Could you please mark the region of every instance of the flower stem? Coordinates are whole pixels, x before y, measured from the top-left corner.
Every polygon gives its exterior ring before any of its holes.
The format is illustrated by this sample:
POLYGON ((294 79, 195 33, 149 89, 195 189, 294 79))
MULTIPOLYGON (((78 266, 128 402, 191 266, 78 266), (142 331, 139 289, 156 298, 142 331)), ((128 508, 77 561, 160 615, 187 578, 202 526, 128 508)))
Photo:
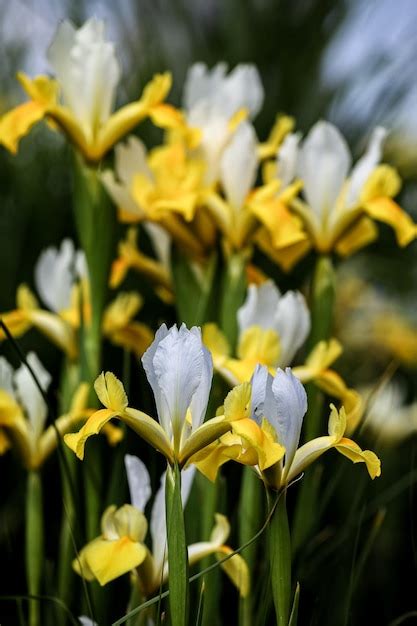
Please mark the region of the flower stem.
MULTIPOLYGON (((270 562, 272 592, 275 609, 277 626, 288 626, 290 614, 291 596, 291 544, 286 502, 286 492, 284 491, 280 496, 270 523, 268 535, 270 562)), ((269 493, 269 505, 271 506, 277 493, 269 493)))
POLYGON ((174 467, 168 466, 166 476, 166 512, 169 579, 169 601, 171 617, 171 623, 176 626, 186 626, 188 619, 189 589, 188 576, 188 553, 185 532, 184 518, 181 495, 181 473, 176 463, 174 467))
MULTIPOLYGON (((35 470, 29 470, 27 481, 26 506, 26 572, 28 591, 29 595, 39 595, 41 588, 42 571, 44 559, 44 531, 42 487, 41 478, 39 472, 35 470)), ((40 626, 41 622, 40 615, 40 601, 32 598, 29 602, 29 626, 40 626)))

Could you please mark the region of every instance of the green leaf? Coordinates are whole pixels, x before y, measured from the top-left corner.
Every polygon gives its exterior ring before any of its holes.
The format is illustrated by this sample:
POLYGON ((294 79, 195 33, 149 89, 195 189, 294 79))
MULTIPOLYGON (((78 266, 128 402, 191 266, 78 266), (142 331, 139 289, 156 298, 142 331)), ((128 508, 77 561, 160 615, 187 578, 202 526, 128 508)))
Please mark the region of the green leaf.
POLYGON ((189 587, 188 574, 188 556, 181 493, 181 474, 177 463, 173 468, 168 465, 166 476, 166 503, 168 562, 169 572, 168 576, 169 592, 169 602, 172 626, 186 626, 188 619, 189 587))
POLYGON ((223 275, 221 304, 220 317, 220 325, 233 349, 236 345, 238 333, 237 311, 243 303, 247 288, 246 268, 248 259, 248 252, 244 250, 229 255, 226 260, 226 270, 223 275))

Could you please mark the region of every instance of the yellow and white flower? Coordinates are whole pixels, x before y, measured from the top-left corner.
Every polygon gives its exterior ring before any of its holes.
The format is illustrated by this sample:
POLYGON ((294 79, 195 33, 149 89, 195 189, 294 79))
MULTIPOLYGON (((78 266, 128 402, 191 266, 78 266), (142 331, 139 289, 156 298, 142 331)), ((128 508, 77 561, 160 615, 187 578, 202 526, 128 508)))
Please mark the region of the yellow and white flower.
MULTIPOLYGON (((32 470, 39 468, 56 448, 58 444, 56 431, 53 425, 46 426, 48 407, 31 374, 24 363, 15 371, 5 358, 0 357, 0 455, 12 447, 16 450, 26 468, 32 470)), ((55 427, 61 436, 86 418, 90 412, 87 408, 88 386, 83 384, 77 390, 68 413, 59 417, 55 422, 55 427)), ((35 353, 31 352, 27 358, 28 362, 35 374, 42 388, 46 391, 51 381, 51 376, 45 369, 35 353)), ((120 440, 121 431, 113 429, 110 434, 110 440, 115 443, 120 440)))
POLYGON ((201 133, 200 143, 196 151, 206 164, 205 181, 206 185, 212 185, 219 181, 222 155, 239 123, 245 117, 255 118, 261 107, 264 97, 264 92, 258 72, 255 66, 251 65, 239 64, 227 75, 227 66, 224 62, 218 64, 210 70, 202 63, 196 63, 189 69, 184 86, 183 106, 185 110, 186 121, 191 128, 199 129, 201 133))
MULTIPOLYGON (((73 566, 78 573, 88 580, 96 579, 103 585, 130 571, 144 596, 149 596, 157 592, 161 585, 167 581, 169 574, 168 570, 165 501, 165 473, 161 478, 161 485, 155 497, 151 513, 150 529, 152 540, 151 550, 145 544, 148 525, 144 512, 151 495, 150 477, 145 465, 137 456, 125 455, 125 463, 132 504, 116 509, 115 505, 107 508, 102 518, 102 535, 89 543, 80 551, 79 558, 74 560, 73 566)), ((189 565, 193 565, 208 555, 215 554, 219 559, 233 551, 225 543, 230 531, 229 524, 225 516, 216 513, 216 522, 209 540, 188 546, 189 565)), ((233 555, 230 559, 221 565, 243 596, 247 595, 249 588, 249 574, 245 561, 238 555, 233 555)), ((181 490, 182 501, 185 508, 191 488, 194 475, 194 467, 182 471, 181 490)))
MULTIPOLYGON (((91 313, 88 274, 84 254, 80 251, 76 251, 71 240, 64 239, 59 250, 51 246, 42 252, 35 266, 34 276, 36 289, 47 309, 42 308, 35 296, 26 285, 20 285, 17 294, 17 308, 1 316, 13 336, 20 336, 33 327, 40 331, 72 360, 78 358, 78 332, 81 322, 88 326, 91 321, 91 313)), ((103 318, 103 334, 112 342, 136 353, 140 357, 153 340, 153 334, 147 326, 133 320, 142 305, 142 297, 134 292, 120 294, 106 307, 103 318)), ((6 337, 0 331, 0 340, 6 337)))
POLYGON ((158 418, 158 422, 145 413, 128 406, 128 400, 121 382, 110 372, 102 373, 95 382, 95 391, 105 408, 94 413, 78 433, 68 434, 65 438, 67 445, 83 460, 85 443, 90 436, 96 434, 114 417, 122 420, 150 444, 164 455, 170 464, 178 463, 182 468, 191 456, 231 429, 230 417, 227 412, 223 415, 204 421, 212 381, 213 369, 211 355, 202 343, 200 328, 194 327, 190 331, 183 324, 179 330, 175 325, 169 329, 163 324, 156 333, 154 341, 142 357, 144 369, 154 394, 158 418))
POLYGON ((239 414, 245 412, 245 418, 232 423, 232 433, 227 433, 216 442, 196 455, 192 460, 209 479, 214 480, 219 467, 229 460, 234 460, 253 467, 267 485, 277 490, 285 487, 327 450, 334 448, 353 462, 364 462, 372 479, 380 475, 380 461, 373 452, 367 450, 363 451, 356 443, 345 437, 346 423, 346 415, 343 406, 339 412, 332 405, 329 421, 329 434, 312 440, 299 447, 299 443, 303 419, 307 409, 307 397, 303 386, 289 367, 284 371, 279 368, 274 378, 269 373, 266 367, 258 365, 250 383, 245 383, 233 389, 229 396, 239 414))
POLYGON ((44 118, 54 127, 58 127, 89 161, 98 161, 123 137, 147 116, 158 116, 162 106, 165 119, 177 114, 166 105, 161 104, 170 88, 171 78, 169 74, 156 75, 146 87, 140 99, 121 108, 113 114, 117 86, 120 78, 120 66, 116 57, 114 44, 105 40, 105 22, 92 17, 78 30, 67 19, 61 23, 46 55, 57 79, 52 79, 44 75, 31 79, 21 72, 17 75, 30 100, 5 114, 0 121, 0 142, 12 152, 16 152, 20 139, 28 133, 33 125, 44 118))
MULTIPOLYGON (((299 218, 305 230, 306 239, 290 243, 280 242, 276 235, 276 222, 268 204, 258 203, 255 213, 269 231, 271 255, 289 269, 312 247, 322 254, 334 251, 346 257, 372 241, 378 236, 374 220, 383 222, 393 227, 399 246, 406 246, 417 236, 416 226, 411 219, 393 200, 400 190, 401 182, 396 170, 389 166, 380 163, 386 131, 382 128, 376 128, 365 153, 351 170, 352 157, 345 140, 336 127, 329 123, 320 120, 311 130, 302 143, 299 135, 289 134, 278 152, 275 176, 284 190, 293 190, 295 185, 302 186, 302 198, 296 198, 292 192, 284 200, 295 216, 299 218)), ((264 239, 262 247, 267 251, 267 244, 264 239)))

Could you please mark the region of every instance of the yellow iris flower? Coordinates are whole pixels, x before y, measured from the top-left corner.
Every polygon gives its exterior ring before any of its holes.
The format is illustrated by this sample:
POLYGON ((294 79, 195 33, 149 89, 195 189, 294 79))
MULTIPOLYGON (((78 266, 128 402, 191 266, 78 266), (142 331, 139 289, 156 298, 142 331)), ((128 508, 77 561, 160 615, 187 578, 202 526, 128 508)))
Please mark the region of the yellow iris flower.
MULTIPOLYGON (((4 454, 12 446, 18 453, 25 467, 30 470, 35 470, 41 467, 58 445, 56 430, 62 436, 76 425, 85 420, 92 411, 87 408, 88 388, 86 384, 80 385, 73 398, 71 406, 67 414, 60 416, 55 422, 55 427, 51 425, 45 428, 48 408, 27 367, 23 364, 15 372, 6 359, 0 356, 0 454, 4 454)), ((35 353, 29 353, 27 358, 44 391, 49 386, 51 379, 49 373, 45 370, 35 353)), ((116 444, 123 437, 123 432, 119 429, 112 427, 105 431, 111 444, 116 444)))
MULTIPOLYGON (((203 341, 212 354, 214 367, 232 386, 249 380, 258 364, 267 366, 271 374, 275 374, 277 368, 288 366, 292 362, 297 351, 304 343, 310 331, 310 315, 303 296, 298 292, 289 291, 283 296, 272 281, 266 281, 259 286, 249 285, 247 298, 237 314, 239 331, 237 350, 237 358, 233 357, 231 349, 226 338, 216 324, 206 324, 203 328, 203 341)), ((342 349, 338 342, 333 339, 328 342, 319 342, 308 356, 304 364, 293 368, 293 373, 304 383, 312 381, 327 394, 339 399, 345 407, 348 416, 349 430, 355 428, 361 417, 363 408, 362 401, 359 393, 347 387, 343 380, 330 366, 340 356, 342 349)))
POLYGON ((333 125, 322 121, 316 124, 301 145, 299 135, 289 133, 278 151, 276 164, 270 164, 266 172, 269 184, 253 205, 253 212, 265 227, 258 239, 259 246, 285 269, 289 269, 312 247, 325 254, 335 251, 342 256, 347 256, 373 241, 378 236, 374 220, 388 224, 394 229, 398 244, 404 247, 416 238, 417 233, 416 226, 411 219, 393 200, 400 190, 401 182, 397 173, 391 166, 379 164, 382 154, 382 147, 386 132, 381 127, 375 130, 366 152, 351 170, 351 155, 343 137, 333 125), (285 232, 282 239, 279 229, 280 220, 284 223, 285 232), (288 220, 288 209, 297 218, 296 222, 288 220), (301 188, 301 197, 296 197, 301 188), (300 229, 301 225, 304 230, 304 237, 300 229))
POLYGON ((200 328, 193 327, 190 331, 183 324, 179 330, 174 325, 169 331, 164 323, 157 332, 154 341, 142 358, 146 375, 154 393, 159 422, 143 412, 128 406, 128 400, 122 384, 111 372, 103 373, 97 378, 94 386, 101 403, 106 407, 96 412, 91 416, 78 433, 65 435, 65 443, 83 460, 85 443, 90 436, 96 434, 113 418, 119 418, 156 449, 162 453, 170 464, 178 463, 181 468, 187 463, 191 456, 231 429, 230 418, 237 419, 236 414, 228 411, 226 402, 224 415, 204 421, 212 380, 212 363, 211 356, 202 343, 200 328))
MULTIPOLYGON (((35 267, 35 283, 39 294, 50 310, 43 309, 34 295, 26 285, 21 285, 17 292, 17 309, 2 314, 2 318, 13 336, 19 337, 33 327, 40 331, 72 360, 78 358, 78 332, 81 321, 81 297, 83 323, 89 325, 91 316, 88 279, 83 253, 75 251, 73 244, 70 240, 64 240, 59 251, 52 247, 42 253, 35 267), (77 278, 81 281, 77 286, 74 282, 77 278)), ((103 335, 115 344, 123 347, 141 356, 152 342, 153 334, 145 324, 132 320, 142 306, 142 299, 136 292, 120 293, 105 309, 102 325, 103 335)), ((4 333, 0 331, 0 341, 5 338, 4 333)))
POLYGON ((329 434, 312 440, 299 447, 299 442, 303 419, 307 409, 307 400, 304 388, 298 379, 292 373, 289 367, 285 372, 279 369, 273 379, 266 367, 258 366, 250 382, 243 383, 232 391, 234 398, 234 405, 240 415, 244 406, 245 416, 232 424, 232 432, 225 435, 194 456, 192 462, 211 480, 215 480, 219 467, 231 459, 243 464, 252 466, 268 486, 280 490, 293 481, 305 468, 330 449, 334 448, 355 463, 364 462, 372 479, 380 475, 380 462, 374 453, 368 450, 363 451, 355 442, 345 437, 346 423, 346 414, 343 407, 338 411, 332 404, 329 422, 329 434))
POLYGON ((193 255, 200 256, 205 252, 203 245, 193 232, 190 223, 194 216, 203 188, 204 163, 200 160, 188 158, 186 148, 182 143, 170 144, 156 148, 148 154, 144 145, 138 138, 131 136, 125 144, 116 146, 115 174, 110 170, 106 170, 102 175, 103 184, 118 207, 121 221, 131 223, 149 221, 160 223, 164 228, 179 244, 193 255))
POLYGON ((178 113, 168 105, 162 103, 171 86, 171 77, 168 73, 156 75, 146 87, 140 99, 121 108, 112 114, 117 86, 120 76, 120 67, 115 54, 114 45, 105 39, 105 30, 103 21, 91 18, 78 31, 67 19, 61 23, 48 50, 48 60, 57 76, 57 80, 42 75, 32 79, 22 73, 18 73, 18 79, 30 99, 4 115, 0 121, 0 142, 12 152, 16 152, 20 139, 28 133, 34 124, 45 118, 53 128, 59 128, 85 157, 88 161, 97 162, 123 137, 147 116, 161 121, 165 126, 177 123, 178 113))
MULTIPOLYGON (((124 574, 131 572, 137 585, 145 597, 153 595, 168 580, 168 568, 166 546, 165 499, 165 481, 162 475, 160 488, 156 494, 152 510, 150 527, 152 539, 152 550, 148 548, 145 543, 148 527, 147 519, 144 514, 145 507, 151 495, 150 480, 146 467, 137 457, 126 455, 125 459, 132 504, 117 508, 109 505, 102 517, 102 534, 84 547, 73 563, 74 569, 87 580, 97 580, 102 586, 124 574)), ((192 565, 209 555, 214 554, 219 558, 233 551, 225 543, 230 532, 230 526, 225 516, 216 513, 214 526, 209 540, 188 546, 189 565, 192 565)), ((242 596, 246 596, 249 589, 249 573, 245 561, 238 555, 234 555, 221 566, 239 590, 242 596)), ((194 474, 192 467, 182 473, 182 500, 185 507, 191 487, 194 474)))

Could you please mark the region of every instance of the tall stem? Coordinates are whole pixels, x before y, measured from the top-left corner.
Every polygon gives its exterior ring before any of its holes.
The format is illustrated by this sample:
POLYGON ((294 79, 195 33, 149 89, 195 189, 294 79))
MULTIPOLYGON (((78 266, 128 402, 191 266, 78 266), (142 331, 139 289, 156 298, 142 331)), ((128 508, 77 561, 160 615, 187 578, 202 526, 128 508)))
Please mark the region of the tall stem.
POLYGON ((188 553, 186 540, 184 518, 181 495, 181 475, 179 467, 176 463, 173 469, 168 465, 166 476, 166 513, 169 580, 169 601, 172 626, 186 626, 188 621, 189 590, 188 575, 188 553))
MULTIPOLYGON (((322 256, 317 259, 311 292, 311 303, 312 325, 308 346, 311 351, 319 341, 328 340, 331 336, 332 329, 335 292, 335 280, 333 264, 330 257, 322 256)), ((305 542, 311 532, 316 517, 319 482, 319 474, 316 469, 316 473, 308 472, 300 485, 294 517, 293 530, 293 551, 297 551, 305 542)), ((304 421, 305 427, 305 440, 308 441, 322 435, 322 428, 323 404, 324 400, 323 394, 313 382, 307 385, 308 405, 308 411, 304 421)))
MULTIPOLYGON (((28 473, 27 483, 26 504, 26 575, 29 595, 39 595, 41 588, 42 572, 44 560, 44 529, 42 485, 39 471, 31 469, 28 473)), ((40 604, 39 600, 31 599, 29 602, 29 626, 41 626, 40 611, 40 604)))
MULTIPOLYGON (((277 626, 288 626, 290 614, 291 596, 291 544, 286 502, 286 492, 284 491, 279 498, 278 502, 270 523, 268 535, 272 593, 274 602, 277 626)), ((268 500, 271 507, 276 494, 270 492, 268 500)))
POLYGON ((246 270, 248 259, 248 252, 244 249, 243 251, 233 252, 226 256, 226 270, 224 274, 222 286, 222 294, 220 314, 220 325, 229 342, 233 350, 237 342, 238 332, 237 311, 243 303, 245 296, 247 287, 246 270))

